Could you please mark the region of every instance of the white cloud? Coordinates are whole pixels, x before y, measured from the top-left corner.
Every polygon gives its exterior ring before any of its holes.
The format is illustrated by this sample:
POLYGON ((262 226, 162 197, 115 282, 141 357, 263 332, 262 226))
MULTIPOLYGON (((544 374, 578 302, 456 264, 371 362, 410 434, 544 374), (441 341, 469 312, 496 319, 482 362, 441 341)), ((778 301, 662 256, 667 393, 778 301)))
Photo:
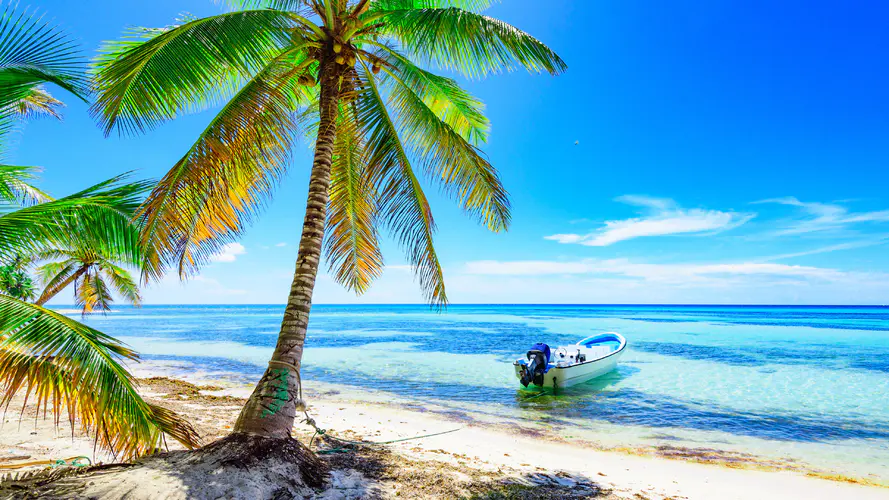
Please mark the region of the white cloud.
POLYGON ((771 203, 797 207, 801 208, 807 217, 780 231, 776 234, 784 235, 799 234, 841 229, 854 224, 869 222, 889 222, 889 210, 866 212, 851 212, 843 205, 814 202, 804 202, 794 197, 764 199, 753 204, 767 204, 771 203))
POLYGON ((642 237, 661 236, 680 234, 710 234, 735 228, 749 221, 756 214, 748 214, 698 209, 682 209, 672 200, 633 195, 618 197, 616 201, 649 209, 651 213, 647 216, 615 221, 606 221, 604 226, 596 231, 586 234, 556 234, 544 237, 546 239, 568 244, 579 244, 587 246, 607 246, 618 242, 642 237))
POLYGON ((211 261, 225 263, 235 262, 238 255, 246 254, 246 249, 241 243, 231 243, 223 246, 221 250, 211 258, 211 261))
POLYGON ((404 264, 400 265, 387 265, 385 266, 385 270, 397 271, 406 272, 412 272, 414 268, 410 265, 404 264))
POLYGON ((650 283, 690 286, 722 286, 742 280, 746 282, 776 280, 782 283, 795 282, 828 282, 832 283, 879 279, 885 280, 887 276, 881 273, 848 272, 827 268, 760 262, 653 264, 633 262, 627 259, 602 260, 588 259, 573 262, 533 261, 483 261, 467 262, 465 269, 466 274, 475 275, 520 276, 565 275, 578 275, 591 278, 632 280, 650 283))
POLYGON ((615 201, 631 205, 649 208, 660 211, 665 211, 676 208, 677 204, 674 200, 663 198, 658 198, 639 195, 624 195, 615 199, 615 201))
POLYGON ((276 243, 275 247, 286 247, 287 245, 287 243, 286 242, 276 243))
MULTIPOLYGON (((146 304, 198 304, 221 303, 241 303, 252 296, 255 292, 240 288, 231 287, 216 279, 200 275, 191 277, 186 280, 182 280, 174 273, 166 276, 162 280, 143 289, 143 296, 146 304)), ((246 286, 243 282, 238 286, 246 286)))
POLYGON ((577 274, 584 274, 591 273, 593 269, 592 261, 570 262, 536 261, 492 261, 474 261, 466 263, 465 270, 466 274, 493 275, 511 275, 518 276, 541 275, 577 274))
POLYGON ((201 276, 194 276, 186 283, 186 287, 190 281, 191 282, 199 284, 197 291, 207 294, 214 295, 230 296, 235 295, 243 295, 247 294, 247 290, 228 288, 221 284, 218 280, 201 276))
POLYGON ((885 244, 889 239, 889 235, 883 235, 876 238, 866 240, 854 241, 826 246, 798 252, 776 255, 761 259, 766 261, 779 260, 832 252, 846 250, 861 248, 885 244))

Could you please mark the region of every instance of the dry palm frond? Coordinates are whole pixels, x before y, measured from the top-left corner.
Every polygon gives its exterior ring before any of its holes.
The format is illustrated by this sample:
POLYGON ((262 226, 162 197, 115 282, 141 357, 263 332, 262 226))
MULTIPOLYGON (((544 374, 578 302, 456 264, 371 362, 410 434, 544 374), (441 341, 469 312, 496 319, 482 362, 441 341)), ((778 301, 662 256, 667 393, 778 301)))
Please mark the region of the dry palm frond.
POLYGON ((97 443, 126 459, 154 451, 162 446, 164 433, 190 447, 198 446, 200 440, 193 428, 175 413, 146 403, 137 393, 133 379, 120 363, 120 359, 138 359, 134 352, 106 335, 53 311, 0 295, 0 384, 3 388, 0 405, 8 406, 14 394, 22 392, 40 408, 51 408, 57 422, 63 410, 67 411, 73 427, 75 419, 97 439, 97 443))

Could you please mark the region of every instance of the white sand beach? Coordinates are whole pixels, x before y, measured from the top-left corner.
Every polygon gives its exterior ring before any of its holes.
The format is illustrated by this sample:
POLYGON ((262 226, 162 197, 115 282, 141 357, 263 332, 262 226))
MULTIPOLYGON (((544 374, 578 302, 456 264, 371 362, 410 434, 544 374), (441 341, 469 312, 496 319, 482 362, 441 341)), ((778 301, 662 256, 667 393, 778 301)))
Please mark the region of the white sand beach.
MULTIPOLYGON (((889 488, 811 477, 799 472, 760 470, 752 463, 740 468, 596 449, 592 444, 559 440, 515 426, 475 421, 462 416, 382 402, 358 401, 325 387, 306 390, 312 418, 331 435, 347 439, 380 442, 438 433, 442 434, 385 445, 392 452, 374 457, 385 462, 390 470, 400 470, 383 477, 368 477, 358 460, 355 470, 342 466, 342 457, 363 452, 356 450, 330 455, 334 469, 328 491, 317 494, 322 498, 396 498, 406 491, 422 498, 458 498, 478 490, 478 482, 532 486, 538 482, 565 488, 594 484, 596 488, 589 498, 684 499, 889 499, 889 488), (415 472, 404 478, 403 470, 415 472), (439 478, 453 476, 443 483, 439 478)), ((56 430, 51 419, 35 418, 33 410, 25 412, 21 423, 15 402, 6 415, 0 435, 0 465, 86 455, 97 462, 112 463, 113 458, 93 449, 92 440, 76 431, 73 436, 66 421, 56 430)), ((207 443, 228 433, 250 386, 221 387, 203 379, 202 387, 164 378, 143 379, 142 390, 151 401, 163 404, 189 416, 207 443)), ((145 485, 128 498, 188 498, 188 486, 175 484, 179 478, 158 474, 144 476, 145 485)), ((315 430, 300 422, 293 431, 307 444, 315 430)), ((101 489, 102 477, 90 482, 93 493, 107 491, 116 496, 122 492, 101 489)), ((314 441, 317 449, 341 446, 332 440, 314 441)), ((377 447, 361 450, 373 452, 377 447)))

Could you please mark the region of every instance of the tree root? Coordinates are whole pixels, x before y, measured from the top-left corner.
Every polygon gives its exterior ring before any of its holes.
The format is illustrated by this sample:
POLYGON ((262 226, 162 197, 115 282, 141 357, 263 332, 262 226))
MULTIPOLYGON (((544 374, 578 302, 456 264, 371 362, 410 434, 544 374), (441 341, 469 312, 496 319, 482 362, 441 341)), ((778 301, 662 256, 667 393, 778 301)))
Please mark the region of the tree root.
POLYGON ((73 496, 91 498, 167 498, 171 499, 238 498, 304 498, 325 484, 328 476, 328 465, 295 439, 273 439, 241 434, 233 434, 197 450, 168 452, 139 459, 127 467, 93 466, 66 473, 48 471, 7 478, 0 482, 0 498, 69 498, 73 496))

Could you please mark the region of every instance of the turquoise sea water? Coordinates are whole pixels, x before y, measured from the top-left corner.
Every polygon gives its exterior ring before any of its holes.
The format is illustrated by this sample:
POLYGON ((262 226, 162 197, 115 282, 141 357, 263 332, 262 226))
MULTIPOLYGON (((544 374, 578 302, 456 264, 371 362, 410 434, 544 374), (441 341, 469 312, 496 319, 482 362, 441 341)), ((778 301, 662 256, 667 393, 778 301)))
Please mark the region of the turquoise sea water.
MULTIPOLYGON (((607 447, 674 447, 722 450, 791 463, 807 468, 865 478, 889 484, 889 308, 864 307, 580 306, 452 306, 442 315, 421 306, 314 306, 304 361, 304 378, 368 390, 403 401, 429 401, 478 418, 532 423, 549 433, 592 441, 607 447), (512 361, 539 340, 553 345, 573 343, 593 333, 612 330, 623 333, 630 344, 617 372, 555 396, 528 398, 513 375, 512 361)), ((185 372, 223 373, 236 380, 253 381, 262 373, 275 342, 283 307, 279 306, 156 306, 137 309, 122 308, 106 316, 92 316, 87 322, 139 350, 147 362, 164 364, 185 372)))

